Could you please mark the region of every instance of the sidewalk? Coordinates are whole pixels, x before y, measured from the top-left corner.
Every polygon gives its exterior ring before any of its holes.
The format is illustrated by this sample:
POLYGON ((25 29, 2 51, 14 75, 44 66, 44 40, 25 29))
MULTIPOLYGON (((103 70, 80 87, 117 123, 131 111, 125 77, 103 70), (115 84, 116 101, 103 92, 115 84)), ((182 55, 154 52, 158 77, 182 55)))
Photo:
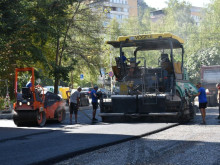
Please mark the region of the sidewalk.
POLYGON ((0 110, 0 119, 12 119, 13 117, 14 111, 13 110, 10 112, 6 111, 5 113, 4 110, 0 110))

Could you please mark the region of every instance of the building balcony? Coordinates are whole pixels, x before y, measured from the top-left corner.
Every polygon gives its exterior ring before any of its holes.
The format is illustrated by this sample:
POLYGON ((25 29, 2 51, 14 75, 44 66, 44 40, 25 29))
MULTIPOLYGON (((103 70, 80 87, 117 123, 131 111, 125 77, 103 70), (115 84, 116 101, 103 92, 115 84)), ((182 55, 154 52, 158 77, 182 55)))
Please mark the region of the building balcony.
POLYGON ((129 10, 129 5, 127 4, 116 3, 108 2, 103 2, 103 6, 114 7, 124 8, 128 8, 129 10))
POLYGON ((124 12, 114 11, 110 11, 110 13, 120 15, 127 15, 128 17, 129 13, 130 12, 124 12))

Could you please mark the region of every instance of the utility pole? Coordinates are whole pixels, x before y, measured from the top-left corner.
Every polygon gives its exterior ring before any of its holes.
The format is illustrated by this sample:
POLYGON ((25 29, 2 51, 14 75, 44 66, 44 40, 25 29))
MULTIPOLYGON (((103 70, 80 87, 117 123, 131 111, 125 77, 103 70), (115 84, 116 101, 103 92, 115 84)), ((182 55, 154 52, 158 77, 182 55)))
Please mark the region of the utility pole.
MULTIPOLYGON (((112 71, 112 46, 110 49, 110 67, 112 71)), ((111 90, 110 90, 112 94, 113 90, 113 76, 111 76, 110 79, 111 82, 110 86, 111 90)))

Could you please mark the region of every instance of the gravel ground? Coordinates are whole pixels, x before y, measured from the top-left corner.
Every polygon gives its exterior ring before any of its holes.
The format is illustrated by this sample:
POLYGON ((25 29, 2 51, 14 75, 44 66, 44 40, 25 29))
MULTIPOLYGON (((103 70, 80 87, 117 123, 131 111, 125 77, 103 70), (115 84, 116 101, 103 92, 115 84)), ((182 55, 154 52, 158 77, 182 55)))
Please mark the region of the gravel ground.
POLYGON ((220 123, 216 118, 218 114, 218 108, 207 108, 207 125, 200 125, 201 119, 200 113, 197 113, 196 117, 194 121, 188 124, 175 127, 156 134, 144 137, 139 139, 126 142, 116 145, 104 148, 88 153, 82 155, 76 156, 70 159, 58 163, 55 165, 106 165, 151 165, 192 165, 220 165, 220 123))

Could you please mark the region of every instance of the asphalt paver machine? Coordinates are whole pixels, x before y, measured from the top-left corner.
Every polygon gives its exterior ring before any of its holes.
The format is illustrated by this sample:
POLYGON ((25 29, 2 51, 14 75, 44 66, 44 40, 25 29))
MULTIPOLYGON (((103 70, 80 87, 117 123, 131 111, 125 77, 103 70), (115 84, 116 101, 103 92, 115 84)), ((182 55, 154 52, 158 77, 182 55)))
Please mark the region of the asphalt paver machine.
POLYGON ((120 37, 115 41, 107 41, 106 43, 111 45, 115 48, 120 50, 120 56, 115 58, 116 62, 116 66, 112 66, 113 71, 120 86, 120 95, 111 95, 111 99, 101 99, 100 104, 101 116, 103 121, 111 121, 116 118, 120 120, 123 120, 127 118, 146 118, 149 116, 161 116, 165 119, 177 119, 177 121, 188 121, 194 117, 196 108, 194 105, 194 98, 190 95, 197 93, 196 87, 192 84, 189 81, 187 70, 184 67, 184 50, 183 45, 184 41, 180 38, 170 33, 159 33, 157 34, 129 36, 124 36, 120 37), (140 57, 137 55, 142 51, 155 51, 159 52, 158 67, 146 67, 146 56, 140 57), (129 59, 130 64, 124 62, 122 57, 126 49, 124 48, 132 48, 133 57, 129 59), (174 49, 179 49, 177 52, 179 51, 180 61, 176 61, 174 58, 174 49))
POLYGON ((47 120, 54 120, 58 122, 60 122, 64 121, 66 113, 65 110, 65 104, 63 100, 57 95, 51 92, 49 92, 45 93, 43 89, 40 85, 35 85, 34 72, 34 68, 32 67, 28 67, 30 68, 16 68, 15 71, 15 91, 16 101, 14 104, 14 109, 15 113, 13 116, 14 123, 18 126, 34 126, 32 125, 44 126, 47 120), (21 92, 22 93, 18 92, 18 76, 19 72, 31 72, 31 80, 32 86, 30 87, 22 87, 21 92))

